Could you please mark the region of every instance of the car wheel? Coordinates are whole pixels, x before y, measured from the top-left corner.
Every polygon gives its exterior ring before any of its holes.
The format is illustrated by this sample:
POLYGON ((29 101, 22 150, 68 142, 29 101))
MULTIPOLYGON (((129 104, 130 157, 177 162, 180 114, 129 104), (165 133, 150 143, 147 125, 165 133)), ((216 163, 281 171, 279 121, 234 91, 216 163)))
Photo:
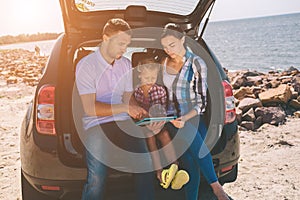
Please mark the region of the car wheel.
POLYGON ((34 188, 30 185, 30 184, 26 179, 23 174, 22 172, 21 175, 21 182, 22 196, 22 200, 55 200, 55 198, 52 198, 43 194, 39 192, 34 188))

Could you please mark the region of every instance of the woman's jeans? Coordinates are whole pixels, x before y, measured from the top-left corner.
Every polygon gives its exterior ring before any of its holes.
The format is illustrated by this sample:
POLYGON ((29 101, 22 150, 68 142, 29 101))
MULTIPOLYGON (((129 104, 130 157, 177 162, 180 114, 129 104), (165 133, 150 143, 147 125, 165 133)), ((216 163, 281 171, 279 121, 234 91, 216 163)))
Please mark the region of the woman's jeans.
POLYGON ((178 129, 171 125, 168 125, 169 129, 170 129, 170 133, 177 135, 184 145, 190 145, 187 149, 183 154, 180 159, 182 166, 179 166, 188 171, 190 177, 190 181, 184 186, 185 192, 186 200, 198 200, 198 192, 200 184, 200 172, 201 172, 209 184, 216 182, 218 180, 214 170, 214 166, 212 161, 212 157, 209 150, 205 144, 204 141, 207 131, 206 125, 200 121, 199 128, 196 128, 192 123, 186 122, 184 128, 178 129))
MULTIPOLYGON (((154 177, 153 172, 149 172, 149 169, 152 168, 152 161, 145 142, 145 138, 139 138, 133 137, 127 134, 128 131, 134 131, 139 134, 140 130, 130 123, 125 122, 121 122, 121 129, 115 122, 112 122, 93 127, 86 131, 86 136, 83 141, 86 148, 86 161, 88 170, 86 183, 85 183, 82 195, 82 200, 94 200, 104 199, 104 193, 107 175, 108 175, 108 167, 115 167, 124 165, 132 171, 126 171, 134 174, 136 197, 139 200, 154 200, 154 177), (142 153, 148 153, 143 156, 144 158, 141 162, 137 162, 136 157, 127 156, 129 157, 122 156, 122 153, 115 152, 115 147, 119 147, 129 152, 142 153), (150 167, 144 173, 133 173, 142 170, 143 166, 150 167), (124 130, 122 126, 126 126, 128 130, 124 130), (100 134, 103 130, 104 134, 100 134)), ((127 183, 119 183, 123 185, 127 183)))

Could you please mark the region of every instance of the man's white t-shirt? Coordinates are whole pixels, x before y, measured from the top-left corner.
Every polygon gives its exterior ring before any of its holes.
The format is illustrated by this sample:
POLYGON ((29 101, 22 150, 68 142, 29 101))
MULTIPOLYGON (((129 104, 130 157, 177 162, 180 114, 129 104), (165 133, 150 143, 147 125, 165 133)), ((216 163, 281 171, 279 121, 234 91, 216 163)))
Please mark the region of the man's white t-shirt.
MULTIPOLYGON (((78 89, 79 95, 89 94, 96 93, 96 101, 111 104, 121 104, 124 91, 125 92, 133 92, 132 79, 132 68, 130 60, 124 57, 114 60, 116 61, 112 65, 106 62, 106 61, 102 56, 98 48, 96 51, 81 59, 76 68, 76 84, 78 89)), ((127 113, 120 113, 112 116, 100 117, 94 116, 90 116, 86 115, 83 117, 84 129, 88 130, 87 129, 97 125, 113 121, 121 121, 131 119, 127 113)))

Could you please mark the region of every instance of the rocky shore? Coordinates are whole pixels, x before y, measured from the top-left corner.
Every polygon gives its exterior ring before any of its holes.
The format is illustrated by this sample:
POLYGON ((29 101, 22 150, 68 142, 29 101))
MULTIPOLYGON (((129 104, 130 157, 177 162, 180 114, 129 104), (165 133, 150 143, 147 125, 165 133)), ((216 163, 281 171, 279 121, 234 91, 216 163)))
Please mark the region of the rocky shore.
POLYGON ((285 122, 287 116, 291 116, 300 117, 300 72, 297 68, 291 67, 287 70, 282 72, 276 71, 270 71, 267 73, 263 73, 254 71, 247 71, 227 72, 231 84, 233 88, 233 94, 235 98, 237 109, 236 107, 237 118, 240 126, 245 129, 250 130, 256 130, 262 125, 266 123, 277 126, 285 122))
MULTIPOLYGON (((264 73, 253 71, 242 71, 230 72, 225 69, 232 85, 237 108, 236 109, 237 117, 240 127, 247 130, 257 130, 262 124, 267 123, 277 126, 285 122, 287 116, 291 116, 300 117, 300 71, 296 68, 290 66, 290 69, 281 72, 277 71, 269 71, 268 73, 264 73)), ((42 74, 48 58, 48 56, 41 56, 36 53, 21 49, 17 49, 15 50, 0 50, 0 77, 4 78, 8 84, 24 83, 31 86, 35 86, 38 82, 42 74)))
POLYGON ((14 84, 23 82, 28 85, 35 86, 38 82, 42 74, 48 58, 47 56, 41 56, 34 52, 22 49, 16 49, 14 50, 0 50, 0 77, 3 77, 6 81, 7 84, 14 84))

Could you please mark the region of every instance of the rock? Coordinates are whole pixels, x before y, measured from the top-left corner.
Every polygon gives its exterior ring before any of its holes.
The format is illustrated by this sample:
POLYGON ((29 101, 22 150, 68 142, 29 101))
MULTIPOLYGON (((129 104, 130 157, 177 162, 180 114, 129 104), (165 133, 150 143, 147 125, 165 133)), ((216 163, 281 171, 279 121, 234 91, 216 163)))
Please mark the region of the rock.
POLYGON ((258 98, 258 94, 259 94, 264 91, 266 91, 260 87, 252 87, 252 93, 254 94, 255 98, 258 98))
POLYGON ((41 77, 42 70, 46 64, 48 57, 46 56, 35 56, 33 52, 21 49, 15 49, 11 50, 0 50, 0 77, 5 77, 7 84, 13 84, 19 81, 23 81, 25 83, 29 85, 36 85, 41 77), (27 81, 28 79, 34 80, 36 81, 27 81))
POLYGON ((259 76, 264 74, 256 71, 248 71, 243 74, 245 77, 251 76, 249 77, 253 76, 251 77, 255 76, 259 76))
POLYGON ((15 84, 19 81, 18 80, 15 76, 11 76, 7 79, 6 83, 9 84, 15 84))
POLYGON ((298 91, 299 96, 300 94, 300 74, 297 74, 297 75, 293 77, 292 82, 292 86, 297 93, 298 91))
POLYGON ((292 77, 288 78, 285 78, 280 80, 281 84, 287 84, 291 83, 292 79, 292 77))
POLYGON ((289 103, 290 106, 298 110, 300 109, 300 102, 298 100, 294 99, 292 99, 289 103))
POLYGON ((234 89, 237 89, 241 87, 242 86, 244 86, 246 81, 247 81, 246 77, 243 76, 243 75, 239 75, 237 76, 232 80, 231 84, 234 89))
POLYGON ((271 80, 271 81, 266 84, 265 83, 266 88, 275 88, 279 86, 280 85, 280 81, 276 80, 271 80))
POLYGON ((242 120, 245 121, 250 121, 254 122, 256 119, 254 112, 254 110, 255 109, 251 108, 242 116, 242 120))
POLYGON ((242 110, 237 107, 236 110, 236 117, 239 125, 242 121, 242 117, 243 113, 242 110))
POLYGON ((234 91, 234 93, 233 94, 236 99, 240 100, 246 97, 255 98, 255 96, 252 91, 250 87, 240 87, 238 90, 234 91))
POLYGON ((257 129, 263 124, 263 120, 262 116, 258 116, 255 121, 254 124, 254 128, 257 129))
POLYGON ((246 128, 248 130, 254 130, 255 126, 254 128, 254 123, 252 122, 246 121, 242 121, 240 125, 242 127, 246 128))
POLYGON ((284 84, 283 84, 279 86, 279 87, 267 90, 268 91, 263 92, 258 95, 260 100, 262 101, 263 105, 265 105, 269 103, 287 103, 291 98, 292 94, 290 89, 288 85, 284 84))
POLYGON ((291 96, 292 99, 297 99, 299 96, 298 92, 295 91, 293 87, 290 87, 292 95, 291 96))
POLYGON ((254 76, 250 76, 248 77, 247 78, 247 82, 243 85, 248 86, 257 86, 261 84, 262 84, 262 77, 260 76, 256 76, 252 77, 254 76))
POLYGON ((292 66, 290 67, 285 71, 292 72, 298 72, 300 71, 296 68, 292 66))
POLYGON ((293 77, 294 76, 288 75, 290 76, 282 76, 277 79, 281 81, 284 80, 289 80, 290 83, 291 81, 293 77))
POLYGON ((294 114, 295 117, 300 118, 300 111, 296 111, 294 114))
POLYGON ((255 115, 257 118, 261 116, 262 118, 262 123, 268 123, 273 125, 277 125, 281 124, 285 122, 286 115, 284 111, 281 107, 259 107, 255 109, 255 115))
POLYGON ((238 106, 238 108, 242 110, 244 114, 246 112, 251 108, 255 108, 254 109, 257 107, 261 107, 262 105, 261 101, 259 99, 249 98, 245 98, 241 100, 238 106))

